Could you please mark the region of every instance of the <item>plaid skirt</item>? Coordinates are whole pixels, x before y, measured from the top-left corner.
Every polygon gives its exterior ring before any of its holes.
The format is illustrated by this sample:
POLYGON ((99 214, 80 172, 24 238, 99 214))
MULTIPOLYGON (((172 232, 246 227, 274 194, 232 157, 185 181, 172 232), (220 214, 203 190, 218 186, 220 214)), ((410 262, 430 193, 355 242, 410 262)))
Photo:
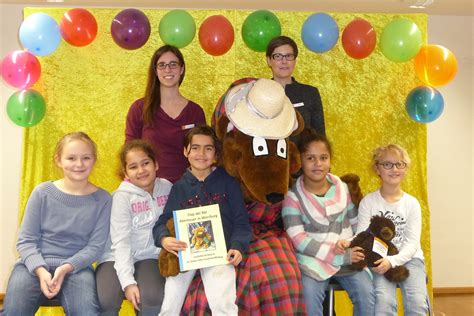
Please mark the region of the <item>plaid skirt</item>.
MULTIPOLYGON (((247 206, 252 223, 254 237, 248 252, 236 269, 237 273, 237 302, 239 309, 239 315, 306 315, 301 282, 301 275, 293 246, 289 237, 280 227, 275 224, 281 213, 281 203, 269 206, 259 203, 253 203, 247 206)), ((180 315, 211 315, 205 294, 203 284, 198 272, 190 286, 182 311, 180 315)))

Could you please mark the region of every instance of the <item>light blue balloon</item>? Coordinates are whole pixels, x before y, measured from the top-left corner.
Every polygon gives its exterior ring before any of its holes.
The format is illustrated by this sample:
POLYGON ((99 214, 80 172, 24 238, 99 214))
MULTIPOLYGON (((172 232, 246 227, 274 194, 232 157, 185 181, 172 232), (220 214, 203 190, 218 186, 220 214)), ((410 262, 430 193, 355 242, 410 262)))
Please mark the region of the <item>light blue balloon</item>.
POLYGON ((442 114, 444 107, 444 100, 440 92, 433 87, 423 86, 419 86, 411 91, 407 97, 405 102, 406 110, 409 115, 414 121, 422 123, 427 123, 431 122, 435 120, 442 114))
POLYGON ((39 56, 45 56, 49 55, 55 51, 60 43, 61 37, 60 31, 58 25, 54 19, 45 13, 34 13, 26 18, 22 23, 19 30, 19 38, 23 47, 33 54, 39 56))
POLYGON ((339 29, 337 24, 333 18, 329 15, 324 13, 318 13, 312 15, 307 18, 303 25, 301 33, 302 39, 305 46, 310 50, 317 53, 322 53, 330 50, 337 43, 339 36, 339 29))

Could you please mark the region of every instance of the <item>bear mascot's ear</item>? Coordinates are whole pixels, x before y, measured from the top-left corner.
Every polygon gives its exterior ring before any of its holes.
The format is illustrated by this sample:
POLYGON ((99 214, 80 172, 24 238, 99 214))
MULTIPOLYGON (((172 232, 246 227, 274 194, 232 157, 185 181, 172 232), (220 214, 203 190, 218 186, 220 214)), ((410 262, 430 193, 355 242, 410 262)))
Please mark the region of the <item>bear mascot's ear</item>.
POLYGON ((222 115, 217 119, 217 123, 215 127, 215 131, 218 138, 222 141, 224 139, 226 132, 227 134, 227 129, 230 122, 228 118, 224 115, 222 115))
POLYGON ((295 111, 296 116, 298 124, 298 128, 293 131, 290 136, 294 136, 298 135, 303 131, 305 127, 304 120, 301 114, 297 111, 295 111))
MULTIPOLYGON (((162 248, 160 252, 158 261, 159 267, 160 272, 163 277, 174 276, 178 275, 180 271, 179 266, 179 261, 178 257, 173 254, 162 248)), ((167 221, 166 226, 170 233, 171 237, 175 237, 175 231, 174 227, 173 218, 171 218, 167 221)))
POLYGON ((216 134, 222 144, 222 148, 226 148, 222 152, 222 157, 220 157, 221 162, 228 174, 240 180, 238 168, 238 164, 242 156, 241 150, 239 149, 233 129, 234 129, 229 120, 225 115, 218 118, 216 126, 216 134))

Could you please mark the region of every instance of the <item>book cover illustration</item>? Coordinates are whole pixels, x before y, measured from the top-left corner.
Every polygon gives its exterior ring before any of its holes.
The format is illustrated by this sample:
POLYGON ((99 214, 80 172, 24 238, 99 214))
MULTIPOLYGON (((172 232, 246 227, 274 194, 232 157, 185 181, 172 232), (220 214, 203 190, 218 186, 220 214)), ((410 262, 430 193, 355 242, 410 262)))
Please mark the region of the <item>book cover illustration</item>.
POLYGON ((202 251, 213 250, 216 248, 212 228, 212 221, 206 221, 202 222, 192 223, 188 224, 188 236, 191 249, 191 253, 202 251))
POLYGON ((180 271, 185 271, 224 264, 228 264, 227 255, 227 250, 218 203, 210 205, 180 210, 173 211, 173 216, 177 239, 186 242, 188 246, 186 250, 178 252, 180 271))

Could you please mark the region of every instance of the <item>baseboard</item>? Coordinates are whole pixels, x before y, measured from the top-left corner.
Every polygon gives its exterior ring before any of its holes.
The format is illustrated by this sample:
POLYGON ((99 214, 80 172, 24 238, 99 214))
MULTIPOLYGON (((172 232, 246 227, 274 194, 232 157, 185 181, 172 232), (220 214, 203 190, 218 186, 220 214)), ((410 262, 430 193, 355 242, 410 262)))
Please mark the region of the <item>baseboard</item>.
POLYGON ((466 294, 474 294, 474 287, 444 287, 440 288, 433 288, 433 294, 436 295, 447 295, 466 294))

